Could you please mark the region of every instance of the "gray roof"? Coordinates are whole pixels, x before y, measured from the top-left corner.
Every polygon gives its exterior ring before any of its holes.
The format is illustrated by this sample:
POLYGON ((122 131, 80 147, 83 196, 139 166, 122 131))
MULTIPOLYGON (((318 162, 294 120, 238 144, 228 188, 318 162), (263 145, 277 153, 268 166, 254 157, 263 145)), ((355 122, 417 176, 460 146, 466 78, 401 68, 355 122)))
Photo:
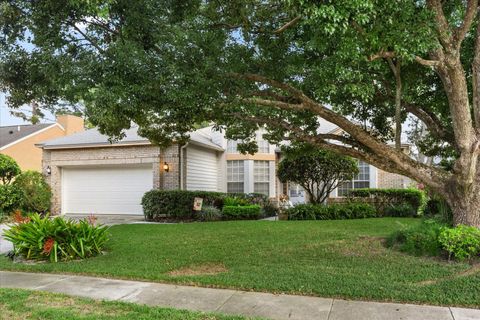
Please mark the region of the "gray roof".
POLYGON ((46 123, 44 124, 26 125, 4 126, 0 126, 0 148, 1 148, 23 138, 24 138, 41 130, 53 125, 53 123, 46 123))
MULTIPOLYGON (((146 138, 142 137, 138 134, 137 127, 133 127, 124 131, 125 137, 118 141, 110 142, 108 136, 102 134, 96 129, 91 129, 81 132, 51 140, 36 145, 38 146, 47 149, 77 148, 82 147, 96 147, 116 145, 120 146, 125 145, 139 144, 140 145, 150 144, 150 141, 146 138)), ((209 148, 219 150, 223 150, 222 147, 212 142, 211 137, 204 132, 196 131, 190 133, 190 143, 197 144, 209 148)))

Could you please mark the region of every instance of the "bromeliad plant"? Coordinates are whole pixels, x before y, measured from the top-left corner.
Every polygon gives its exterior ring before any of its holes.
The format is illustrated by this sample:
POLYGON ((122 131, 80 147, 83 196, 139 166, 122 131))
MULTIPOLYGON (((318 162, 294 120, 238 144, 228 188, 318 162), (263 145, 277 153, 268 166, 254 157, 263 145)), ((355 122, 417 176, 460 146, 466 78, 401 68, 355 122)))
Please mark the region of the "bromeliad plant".
POLYGON ((51 219, 47 216, 43 218, 38 214, 33 214, 26 220, 20 221, 4 233, 5 238, 9 241, 13 243, 15 255, 21 255, 29 260, 48 260, 52 262, 67 261, 77 259, 83 259, 101 254, 104 247, 109 238, 108 227, 101 225, 95 225, 94 219, 87 219, 77 222, 70 219, 65 219, 58 217, 51 219))

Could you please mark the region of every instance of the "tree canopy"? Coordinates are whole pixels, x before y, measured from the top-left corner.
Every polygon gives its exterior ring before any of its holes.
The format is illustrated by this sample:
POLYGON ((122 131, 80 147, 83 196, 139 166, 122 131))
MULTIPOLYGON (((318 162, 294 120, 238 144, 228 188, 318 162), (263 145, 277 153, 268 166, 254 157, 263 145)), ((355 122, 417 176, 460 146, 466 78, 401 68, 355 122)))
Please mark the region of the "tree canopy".
POLYGON ((309 145, 302 144, 283 148, 283 157, 278 166, 277 175, 281 182, 293 182, 303 187, 308 195, 308 202, 318 204, 323 203, 334 189, 341 183, 352 179, 358 172, 358 161, 349 157, 344 156, 309 145))
POLYGON ((8 155, 0 154, 0 181, 3 185, 7 185, 11 183, 11 182, 15 177, 21 173, 21 170, 16 161, 8 155))
POLYGON ((186 141, 196 124, 211 120, 219 128, 226 128, 228 137, 245 141, 242 151, 254 152, 257 148, 253 140, 255 129, 266 126, 266 138, 273 143, 285 140, 305 142, 363 160, 382 169, 408 176, 427 185, 448 199, 455 213, 455 222, 480 226, 480 172, 478 164, 480 121, 480 54, 478 0, 426 1, 392 0, 293 0, 169 1, 147 0, 35 1, 7 0, 0 3, 0 87, 9 93, 8 104, 12 109, 33 101, 41 108, 54 108, 59 102, 84 105, 88 119, 104 133, 117 138, 134 122, 139 125, 140 134, 161 145, 186 141), (426 127, 425 134, 415 138, 416 147, 426 154, 451 160, 451 170, 417 161, 401 151, 401 126, 408 116, 416 117, 426 127), (319 117, 331 122, 343 129, 343 134, 321 133, 319 117), (389 145, 395 138, 396 146, 389 145))

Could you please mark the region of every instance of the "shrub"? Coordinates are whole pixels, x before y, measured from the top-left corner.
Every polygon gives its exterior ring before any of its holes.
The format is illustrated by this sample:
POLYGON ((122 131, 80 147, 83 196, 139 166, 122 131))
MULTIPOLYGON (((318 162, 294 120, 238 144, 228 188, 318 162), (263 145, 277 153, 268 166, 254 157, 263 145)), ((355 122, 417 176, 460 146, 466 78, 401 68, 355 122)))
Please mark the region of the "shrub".
POLYGON ((203 206, 213 205, 212 206, 218 205, 218 199, 224 197, 224 194, 216 192, 190 191, 176 190, 168 191, 164 190, 152 190, 144 194, 142 199, 142 203, 144 214, 147 220, 155 220, 164 217, 169 217, 179 219, 193 219, 193 205, 195 196, 203 198, 203 206))
POLYGON ((50 203, 52 195, 51 189, 40 172, 32 171, 25 171, 16 177, 13 185, 22 191, 23 195, 22 207, 21 208, 25 211, 30 212, 34 212, 45 213, 50 207, 50 203))
POLYGON ((9 215, 14 211, 22 207, 23 202, 24 198, 22 190, 15 185, 10 184, 10 185, 0 185, 0 212, 5 215, 9 215))
POLYGON ((242 219, 257 219, 260 217, 261 213, 261 207, 258 205, 249 205, 247 206, 224 206, 222 212, 224 218, 233 220, 242 219))
POLYGON ((203 199, 203 206, 213 206, 221 210, 224 206, 225 199, 235 199, 227 201, 235 201, 236 204, 241 203, 245 205, 254 204, 262 206, 267 202, 267 197, 262 194, 229 194, 217 192, 199 191, 173 190, 159 190, 155 189, 145 193, 142 199, 142 204, 145 217, 148 220, 156 220, 162 218, 187 219, 192 219, 196 218, 193 209, 194 198, 199 197, 203 199))
POLYGON ((432 195, 428 201, 424 212, 425 216, 434 217, 440 218, 443 221, 449 224, 453 224, 453 213, 451 209, 446 200, 437 195, 432 195))
POLYGON ((21 173, 21 169, 20 168, 14 159, 7 155, 1 154, 0 155, 0 182, 5 185, 9 184, 17 175, 21 173))
POLYGON ((349 219, 367 218, 376 216, 376 212, 374 207, 368 204, 362 203, 346 203, 344 204, 318 205, 316 204, 300 204, 286 210, 287 215, 289 220, 326 220, 349 219))
POLYGON ((27 259, 38 260, 50 260, 51 262, 66 261, 80 258, 82 259, 94 256, 101 253, 109 237, 107 227, 100 225, 96 226, 86 220, 76 222, 72 220, 68 220, 58 217, 51 219, 48 216, 43 218, 37 214, 33 214, 27 218, 24 222, 15 224, 8 230, 4 232, 5 238, 13 243, 14 247, 14 251, 16 255, 20 254, 27 259))
POLYGON ((200 220, 205 221, 215 221, 220 220, 222 216, 221 211, 217 208, 213 206, 203 206, 202 210, 199 212, 200 220))
POLYGON ((387 246, 397 248, 401 251, 415 255, 424 255, 437 256, 441 254, 442 248, 439 239, 440 233, 445 226, 443 223, 433 219, 429 219, 423 221, 418 225, 400 230, 392 234, 387 240, 387 246))
POLYGON ((413 208, 416 215, 423 215, 425 208, 427 204, 428 198, 425 192, 421 190, 410 188, 412 189, 384 189, 366 188, 364 189, 355 189, 350 192, 349 196, 356 197, 371 198, 377 209, 377 212, 381 215, 386 215, 385 210, 390 206, 395 205, 408 204, 413 208))
POLYGON ((267 217, 271 217, 279 215, 280 210, 278 206, 273 201, 269 200, 262 206, 263 216, 267 217))
POLYGON ((235 194, 230 194, 228 195, 233 195, 234 197, 243 199, 247 200, 249 204, 253 204, 258 205, 262 207, 269 202, 268 198, 269 197, 264 194, 260 193, 233 193, 235 194))
POLYGON ((386 207, 384 212, 384 216, 393 217, 408 217, 415 216, 417 213, 415 209, 416 208, 413 208, 411 204, 407 203, 403 203, 399 204, 392 204, 386 207))
POLYGON ((225 197, 223 200, 223 205, 226 206, 245 206, 253 204, 246 199, 244 198, 229 197, 225 197))
POLYGON ((454 228, 450 228, 446 227, 441 230, 438 240, 444 250, 448 252, 449 259, 453 257, 460 260, 470 259, 480 254, 480 230, 475 227, 460 225, 454 228))

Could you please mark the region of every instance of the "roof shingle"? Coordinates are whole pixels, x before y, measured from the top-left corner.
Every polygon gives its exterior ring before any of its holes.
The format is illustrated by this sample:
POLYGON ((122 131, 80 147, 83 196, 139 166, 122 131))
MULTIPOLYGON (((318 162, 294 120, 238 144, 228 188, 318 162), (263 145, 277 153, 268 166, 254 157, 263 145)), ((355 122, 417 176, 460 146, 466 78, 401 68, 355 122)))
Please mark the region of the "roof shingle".
POLYGON ((32 134, 55 124, 51 123, 44 123, 46 124, 26 125, 4 126, 0 127, 0 148, 1 148, 23 138, 24 138, 32 134))
MULTIPOLYGON (((86 147, 115 145, 119 146, 133 144, 150 144, 148 139, 140 136, 137 131, 138 127, 133 127, 124 131, 125 137, 119 141, 110 142, 108 136, 102 134, 96 129, 92 129, 47 141, 37 145, 37 146, 48 149, 86 147)), ((190 133, 190 141, 212 149, 222 150, 221 146, 213 143, 211 137, 206 132, 198 130, 190 133)))

